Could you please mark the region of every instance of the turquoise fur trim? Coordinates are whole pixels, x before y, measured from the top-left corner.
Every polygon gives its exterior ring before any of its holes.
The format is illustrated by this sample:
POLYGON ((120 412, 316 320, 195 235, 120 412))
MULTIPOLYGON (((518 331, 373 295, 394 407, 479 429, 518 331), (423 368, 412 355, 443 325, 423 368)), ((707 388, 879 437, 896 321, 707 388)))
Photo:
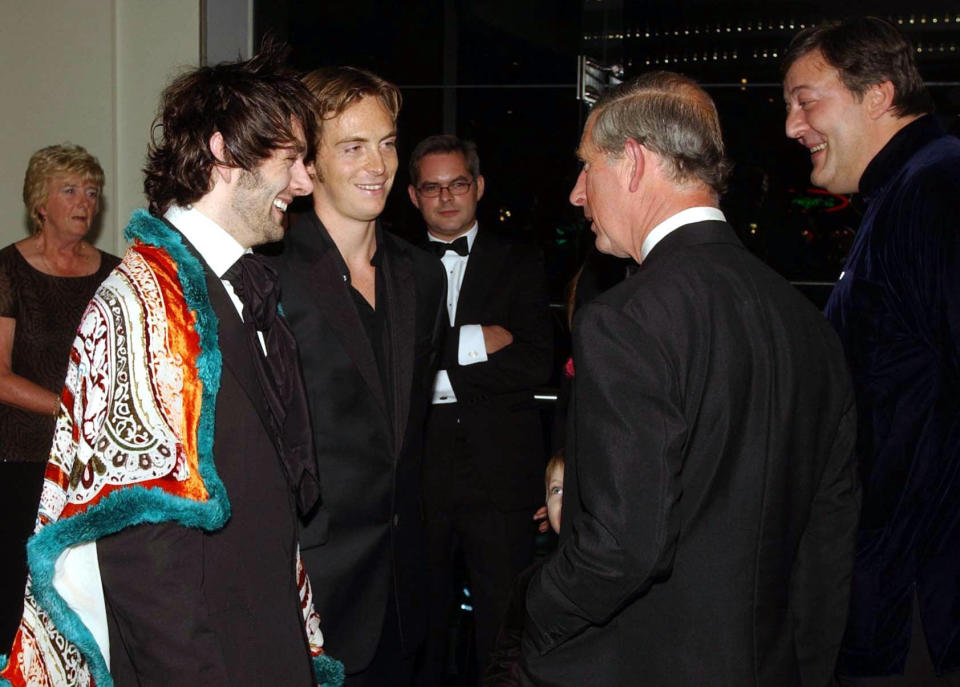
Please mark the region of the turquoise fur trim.
POLYGON ((314 675, 317 683, 322 687, 341 687, 345 679, 345 672, 343 664, 339 661, 328 656, 322 654, 312 658, 314 675))
POLYGON ((213 451, 215 408, 222 366, 222 360, 218 344, 218 320, 209 301, 203 267, 184 245, 179 234, 143 210, 136 210, 125 231, 125 238, 164 249, 178 265, 178 276, 187 306, 196 313, 196 327, 201 349, 196 362, 198 376, 203 385, 198 433, 199 472, 210 495, 208 502, 200 502, 171 495, 158 488, 131 487, 112 493, 84 512, 45 526, 28 541, 27 552, 32 581, 32 590, 37 602, 49 615, 61 634, 82 652, 98 687, 112 687, 113 682, 95 639, 87 628, 53 587, 54 567, 58 558, 67 548, 95 540, 134 525, 148 523, 173 522, 206 530, 218 530, 229 520, 230 508, 225 488, 215 469, 213 451))
POLYGON ((222 369, 222 361, 218 339, 219 321, 212 308, 206 286, 204 270, 201 264, 185 246, 179 233, 171 230, 165 223, 141 209, 134 212, 124 233, 127 240, 138 239, 143 243, 165 249, 177 264, 179 278, 188 308, 196 313, 196 331, 199 336, 201 350, 196 362, 198 376, 203 385, 198 435, 199 470, 210 496, 210 503, 218 505, 218 512, 214 514, 207 529, 220 529, 230 517, 230 507, 225 488, 215 469, 213 451, 216 397, 219 389, 222 369))
MULTIPOLYGON (((8 657, 4 654, 0 654, 0 672, 6 669, 8 661, 8 657)), ((0 677, 0 687, 12 687, 10 683, 6 680, 0 677)))

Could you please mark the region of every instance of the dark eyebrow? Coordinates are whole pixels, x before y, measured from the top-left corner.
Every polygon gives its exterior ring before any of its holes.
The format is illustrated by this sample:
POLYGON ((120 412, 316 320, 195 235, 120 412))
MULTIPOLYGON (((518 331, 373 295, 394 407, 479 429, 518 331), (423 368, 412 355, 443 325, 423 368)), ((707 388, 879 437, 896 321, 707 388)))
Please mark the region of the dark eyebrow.
POLYGON ((297 154, 298 155, 302 155, 306 153, 307 149, 306 143, 296 140, 295 140, 280 146, 281 150, 289 151, 297 154))
POLYGON ((337 141, 334 145, 341 145, 345 143, 361 143, 369 141, 369 139, 365 137, 361 136, 352 136, 337 141))
MULTIPOLYGON (((448 181, 448 185, 459 181, 470 182, 472 181, 470 177, 466 175, 460 175, 448 181)), ((422 180, 421 186, 424 185, 441 185, 439 181, 426 180, 422 180)))

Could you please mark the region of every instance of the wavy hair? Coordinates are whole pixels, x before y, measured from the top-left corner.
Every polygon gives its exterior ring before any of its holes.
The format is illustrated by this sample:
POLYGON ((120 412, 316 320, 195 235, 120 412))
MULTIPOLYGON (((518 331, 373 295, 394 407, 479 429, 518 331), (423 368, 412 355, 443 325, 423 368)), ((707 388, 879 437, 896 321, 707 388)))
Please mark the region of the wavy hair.
POLYGON ((324 122, 340 116, 344 111, 364 97, 372 96, 378 99, 395 124, 402 104, 402 96, 397 86, 366 70, 349 66, 319 68, 304 75, 301 80, 314 97, 314 104, 317 109, 318 119, 316 135, 319 143, 324 122))
POLYGON ((185 206, 203 197, 211 188, 211 170, 217 162, 251 172, 277 148, 297 143, 295 123, 300 123, 307 143, 306 160, 313 158, 316 124, 312 96, 299 80, 282 67, 287 49, 280 44, 268 42, 257 56, 247 61, 202 67, 178 77, 164 90, 158 115, 153 123, 145 173, 144 189, 151 214, 159 217, 173 204, 185 206), (216 160, 210 149, 209 140, 216 131, 222 135, 225 146, 224 160, 216 160))
POLYGON ((48 196, 48 181, 55 176, 64 175, 77 175, 84 181, 91 181, 97 186, 98 198, 102 193, 105 177, 104 172, 97 159, 81 146, 68 143, 63 143, 42 148, 34 153, 31 157, 25 174, 22 193, 25 206, 31 221, 31 231, 35 234, 42 230, 43 219, 40 213, 40 207, 46 203, 48 196))

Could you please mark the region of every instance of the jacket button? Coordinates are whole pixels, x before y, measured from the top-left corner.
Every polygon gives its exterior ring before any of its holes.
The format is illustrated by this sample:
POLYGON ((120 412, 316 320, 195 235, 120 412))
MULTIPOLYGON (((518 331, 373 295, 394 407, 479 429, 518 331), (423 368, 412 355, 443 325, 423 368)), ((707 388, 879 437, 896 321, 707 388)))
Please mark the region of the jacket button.
POLYGON ((394 514, 393 519, 393 527, 397 527, 399 522, 399 518, 398 514, 394 514))

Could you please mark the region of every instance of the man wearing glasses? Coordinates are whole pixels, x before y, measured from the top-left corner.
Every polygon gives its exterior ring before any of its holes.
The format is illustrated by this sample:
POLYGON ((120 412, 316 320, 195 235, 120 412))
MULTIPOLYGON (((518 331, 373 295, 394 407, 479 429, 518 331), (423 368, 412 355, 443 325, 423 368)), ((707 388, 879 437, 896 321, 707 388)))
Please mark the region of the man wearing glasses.
POLYGON ((552 360, 552 336, 542 256, 534 248, 511 242, 477 226, 476 207, 485 190, 475 144, 450 135, 432 136, 419 143, 411 154, 409 196, 424 218, 430 247, 440 256, 446 271, 449 326, 435 384, 425 443, 423 492, 427 534, 430 613, 426 653, 420 685, 442 685, 447 631, 453 604, 454 541, 458 542, 467 567, 475 625, 478 668, 482 672, 495 640, 515 576, 531 563, 536 525, 530 516, 542 500, 543 447, 542 430, 532 391, 549 380, 552 360))

